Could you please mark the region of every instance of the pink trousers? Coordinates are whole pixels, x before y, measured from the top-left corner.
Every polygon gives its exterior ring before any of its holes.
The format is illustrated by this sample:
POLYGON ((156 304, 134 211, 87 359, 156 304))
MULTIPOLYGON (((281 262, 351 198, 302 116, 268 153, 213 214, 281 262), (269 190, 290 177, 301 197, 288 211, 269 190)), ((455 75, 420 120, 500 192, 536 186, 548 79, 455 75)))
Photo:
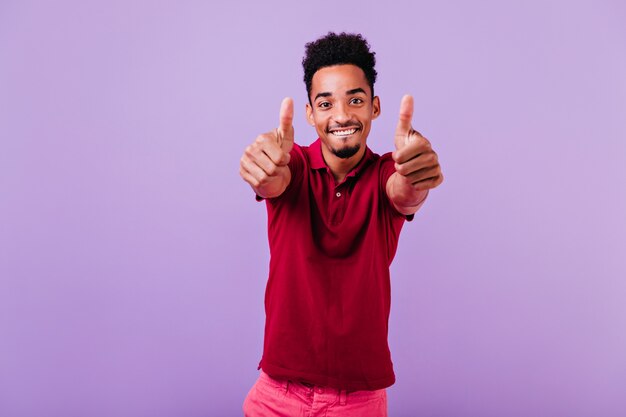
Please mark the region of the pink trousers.
POLYGON ((260 376, 249 392, 243 404, 244 417, 333 417, 337 416, 348 417, 387 417, 387 401, 386 390, 346 392, 334 389, 315 386, 311 387, 297 382, 274 379, 262 371, 260 376))

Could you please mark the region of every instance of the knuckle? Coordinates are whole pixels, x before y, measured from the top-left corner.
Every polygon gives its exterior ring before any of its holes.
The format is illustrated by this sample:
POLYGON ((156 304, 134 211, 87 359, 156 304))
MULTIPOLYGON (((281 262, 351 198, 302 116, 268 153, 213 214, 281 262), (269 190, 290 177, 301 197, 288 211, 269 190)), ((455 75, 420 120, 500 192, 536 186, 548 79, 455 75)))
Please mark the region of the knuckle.
POLYGON ((264 144, 271 141, 271 138, 269 133, 265 133, 258 136, 256 140, 256 143, 260 144, 264 144))

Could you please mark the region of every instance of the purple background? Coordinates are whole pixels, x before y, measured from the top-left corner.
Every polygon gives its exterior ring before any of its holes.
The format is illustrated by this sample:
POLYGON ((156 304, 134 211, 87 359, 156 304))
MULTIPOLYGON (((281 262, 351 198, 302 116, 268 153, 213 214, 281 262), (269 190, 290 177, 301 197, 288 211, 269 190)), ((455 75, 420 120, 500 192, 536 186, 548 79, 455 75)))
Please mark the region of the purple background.
POLYGON ((241 402, 256 378, 264 325, 263 296, 268 265, 265 209, 237 175, 242 150, 256 135, 276 127, 281 98, 292 95, 296 104, 296 141, 308 145, 316 136, 304 119, 305 92, 300 64, 305 44, 330 30, 363 31, 377 54, 382 115, 374 124, 369 144, 379 154, 393 149, 392 135, 401 96, 410 92, 416 99, 414 126, 430 139, 439 155, 447 179, 404 231, 392 270, 393 301, 389 336, 398 381, 389 391, 391 416, 461 417, 625 416, 626 406, 626 6, 620 1, 324 2, 233 2, 219 5, 198 1, 69 1, 43 2, 0 0, 0 416, 180 417, 241 415, 241 402))

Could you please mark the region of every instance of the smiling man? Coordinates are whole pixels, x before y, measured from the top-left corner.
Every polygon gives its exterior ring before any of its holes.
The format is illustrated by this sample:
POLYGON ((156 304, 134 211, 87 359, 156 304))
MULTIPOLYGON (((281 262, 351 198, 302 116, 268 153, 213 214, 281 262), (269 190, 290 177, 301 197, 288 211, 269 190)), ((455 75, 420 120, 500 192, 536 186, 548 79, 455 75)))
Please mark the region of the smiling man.
POLYGON ((399 119, 393 139, 396 151, 379 156, 366 147, 372 121, 381 114, 380 98, 374 95, 375 55, 362 35, 331 33, 308 44, 303 62, 305 82, 309 101, 306 106, 307 119, 317 132, 318 139, 308 146, 294 144, 293 100, 285 98, 280 108, 279 127, 258 137, 245 151, 240 162, 240 175, 252 188, 259 201, 265 200, 268 213, 268 230, 271 258, 265 298, 266 325, 260 377, 249 392, 244 403, 244 414, 249 417, 272 416, 387 416, 386 388, 395 382, 387 336, 391 297, 389 267, 395 255, 400 232, 405 221, 410 220, 424 202, 429 190, 441 184, 443 178, 437 156, 429 141, 412 128, 413 98, 405 95, 400 104, 399 119))

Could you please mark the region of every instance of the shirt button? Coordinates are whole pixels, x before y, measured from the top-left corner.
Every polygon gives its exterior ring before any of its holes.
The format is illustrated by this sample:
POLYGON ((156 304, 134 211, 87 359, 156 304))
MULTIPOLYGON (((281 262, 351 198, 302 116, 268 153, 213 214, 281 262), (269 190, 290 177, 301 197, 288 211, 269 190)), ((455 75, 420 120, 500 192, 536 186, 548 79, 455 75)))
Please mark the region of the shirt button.
POLYGON ((341 193, 339 192, 337 192, 336 195, 336 197, 341 197, 341 193))
POLYGON ((323 393, 323 389, 321 388, 316 388, 315 390, 318 394, 322 394, 323 393))

